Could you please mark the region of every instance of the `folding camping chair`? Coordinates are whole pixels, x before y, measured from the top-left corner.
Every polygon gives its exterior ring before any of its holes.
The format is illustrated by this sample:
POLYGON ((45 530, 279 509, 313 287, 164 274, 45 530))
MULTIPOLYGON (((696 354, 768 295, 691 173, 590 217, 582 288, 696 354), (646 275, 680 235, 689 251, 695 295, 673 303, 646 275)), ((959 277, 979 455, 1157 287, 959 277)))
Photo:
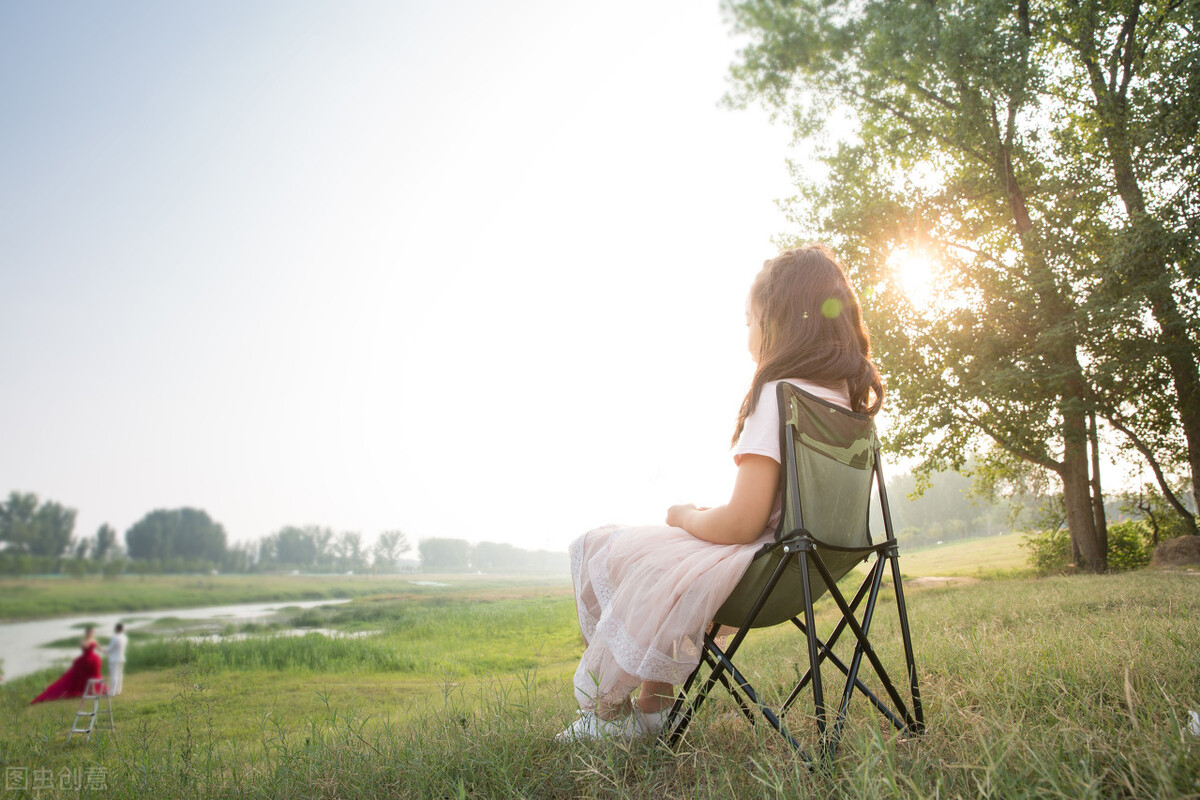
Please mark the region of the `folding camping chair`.
POLYGON ((783 724, 783 717, 811 683, 818 736, 829 759, 834 757, 853 693, 857 689, 900 732, 919 734, 925 729, 898 562, 898 555, 879 458, 879 446, 872 419, 821 400, 786 382, 779 382, 777 393, 781 424, 782 514, 773 541, 758 552, 737 586, 715 616, 711 630, 705 634, 700 663, 683 686, 664 729, 672 747, 680 742, 693 716, 718 681, 733 696, 749 723, 756 724, 753 706, 808 763, 813 760, 783 724), (733 660, 751 628, 772 626, 789 621, 795 625, 807 641, 808 669, 777 711, 767 706, 733 660), (891 569, 912 709, 905 704, 869 639, 884 572, 891 569), (828 591, 842 616, 828 637, 822 641, 815 625, 813 603, 828 591), (824 662, 834 665, 846 678, 831 729, 821 668, 824 662), (849 603, 836 583, 859 563, 875 557, 866 576, 849 603), (869 527, 872 481, 876 484, 886 539, 872 545, 869 527), (874 669, 887 700, 878 696, 858 677, 864 655, 874 669), (847 628, 853 634, 854 648, 848 664, 835 654, 834 647, 847 628), (723 651, 714 636, 720 624, 738 629, 723 651), (693 695, 700 672, 710 671, 693 695))

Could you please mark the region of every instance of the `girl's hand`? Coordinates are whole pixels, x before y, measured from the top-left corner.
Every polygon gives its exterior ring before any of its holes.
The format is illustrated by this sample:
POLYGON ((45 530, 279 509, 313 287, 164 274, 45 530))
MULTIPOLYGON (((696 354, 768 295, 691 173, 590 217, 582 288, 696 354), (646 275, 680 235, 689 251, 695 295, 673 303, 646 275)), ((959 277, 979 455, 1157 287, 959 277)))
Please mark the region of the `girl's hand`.
POLYGON ((716 544, 749 544, 763 533, 771 514, 778 489, 780 464, 767 456, 747 453, 743 455, 739 463, 737 479, 729 503, 713 508, 704 508, 689 504, 671 506, 667 513, 667 525, 681 528, 697 538, 716 544))
POLYGON ((687 516, 699 509, 693 504, 680 504, 671 506, 667 511, 666 522, 668 526, 685 528, 684 522, 687 516))
POLYGON ((675 527, 686 527, 683 522, 695 512, 701 512, 709 510, 709 507, 699 507, 693 504, 682 504, 672 506, 668 509, 667 516, 667 525, 675 527))

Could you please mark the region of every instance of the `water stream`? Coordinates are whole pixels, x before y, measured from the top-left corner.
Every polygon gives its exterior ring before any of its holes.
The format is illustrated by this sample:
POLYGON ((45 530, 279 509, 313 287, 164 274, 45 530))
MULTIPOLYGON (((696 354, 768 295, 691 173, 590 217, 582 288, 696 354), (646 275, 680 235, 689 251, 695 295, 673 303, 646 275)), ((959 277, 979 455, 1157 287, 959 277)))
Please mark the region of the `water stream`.
POLYGON ((245 622, 269 618, 284 608, 305 608, 349 601, 345 599, 308 601, 285 601, 176 609, 100 614, 11 623, 0 623, 0 660, 4 676, 8 680, 49 667, 68 665, 79 653, 78 647, 63 648, 43 646, 48 643, 73 637, 82 640, 83 624, 92 623, 96 625, 97 638, 110 636, 116 622, 125 622, 127 632, 152 624, 157 620, 167 617, 183 620, 211 620, 216 624, 238 621, 245 622))

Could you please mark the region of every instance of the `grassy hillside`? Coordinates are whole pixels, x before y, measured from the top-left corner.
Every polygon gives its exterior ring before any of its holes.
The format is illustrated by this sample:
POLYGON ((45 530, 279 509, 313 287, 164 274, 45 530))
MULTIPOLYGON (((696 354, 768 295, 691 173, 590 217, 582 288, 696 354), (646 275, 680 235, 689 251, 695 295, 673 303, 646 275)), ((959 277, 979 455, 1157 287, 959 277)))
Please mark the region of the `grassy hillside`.
POLYGON ((1028 553, 1021 545, 1025 535, 1020 533, 1009 533, 1001 535, 953 541, 920 549, 909 550, 902 547, 900 563, 903 576, 909 577, 930 576, 961 576, 984 577, 1000 575, 1014 575, 1031 571, 1027 563, 1028 553))
MULTIPOLYGON (((697 721, 677 754, 655 743, 562 745, 552 737, 574 717, 570 677, 582 646, 568 590, 460 584, 452 593, 359 598, 344 606, 304 612, 308 624, 368 634, 360 638, 253 639, 233 645, 141 644, 133 648, 125 694, 115 701, 118 731, 86 745, 64 741, 77 702, 25 705, 53 675, 24 678, 0 687, 0 762, 29 776, 34 769, 103 779, 105 797, 422 797, 632 797, 663 798, 820 797, 845 798, 1200 797, 1200 738, 1187 731, 1189 710, 1200 710, 1200 603, 1200 577, 1144 571, 1110 576, 1000 580, 908 593, 916 653, 929 730, 923 737, 901 739, 880 723, 870 706, 858 699, 837 762, 811 773, 770 733, 748 729, 727 701, 713 703, 697 721)), ((791 685, 800 648, 783 626, 753 635, 748 645, 754 678, 771 694, 791 685)), ((880 654, 887 661, 898 657, 890 606, 884 605, 875 619, 880 654)), ((814 735, 802 702, 789 719, 796 734, 811 744, 814 735)), ((56 788, 38 796, 76 795, 56 788)), ((829 627, 828 602, 819 624, 829 627)))

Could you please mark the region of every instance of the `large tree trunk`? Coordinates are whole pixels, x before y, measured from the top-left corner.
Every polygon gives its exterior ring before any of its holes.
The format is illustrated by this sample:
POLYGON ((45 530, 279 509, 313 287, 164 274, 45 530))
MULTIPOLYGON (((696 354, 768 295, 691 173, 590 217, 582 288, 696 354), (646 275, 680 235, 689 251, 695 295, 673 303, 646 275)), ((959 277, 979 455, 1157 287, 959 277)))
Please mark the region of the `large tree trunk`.
POLYGON ((1151 297, 1151 307, 1162 334, 1164 345, 1163 351, 1170 366, 1173 382, 1177 395, 1177 408, 1187 447, 1187 455, 1192 485, 1194 508, 1200 511, 1200 370, 1197 366, 1195 352, 1187 335, 1185 324, 1173 297, 1164 298, 1151 297))
POLYGON ((1063 433, 1064 449, 1060 475, 1063 485, 1063 494, 1068 528, 1077 567, 1086 571, 1099 573, 1106 570, 1106 543, 1100 541, 1092 501, 1088 445, 1087 414, 1083 400, 1082 383, 1077 375, 1067 379, 1063 400, 1063 433))
POLYGON ((1095 410, 1090 410, 1088 415, 1089 431, 1089 441, 1091 456, 1091 486, 1094 521, 1097 539, 1106 555, 1108 541, 1107 526, 1100 472, 1100 453, 1096 415, 1095 410))

